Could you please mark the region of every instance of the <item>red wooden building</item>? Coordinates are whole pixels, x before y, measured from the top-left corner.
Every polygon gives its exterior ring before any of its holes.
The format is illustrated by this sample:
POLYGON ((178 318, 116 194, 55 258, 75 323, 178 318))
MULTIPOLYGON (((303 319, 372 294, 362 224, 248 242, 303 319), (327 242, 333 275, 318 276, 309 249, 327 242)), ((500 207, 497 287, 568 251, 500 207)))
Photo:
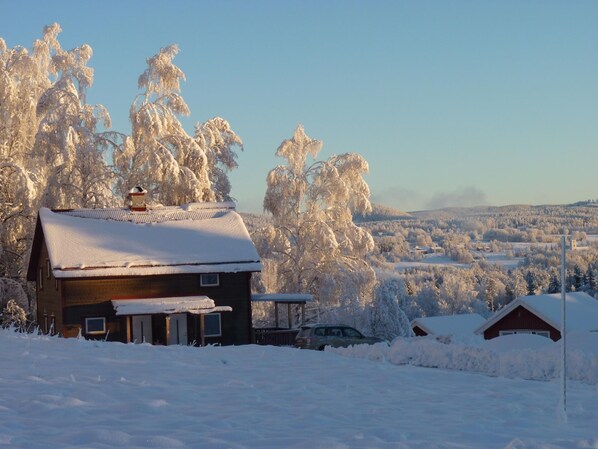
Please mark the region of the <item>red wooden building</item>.
MULTIPOLYGON (((562 300, 560 294, 545 294, 541 295, 525 296, 518 298, 497 312, 481 326, 476 329, 476 334, 483 334, 485 339, 491 339, 499 336, 524 333, 544 336, 556 341, 561 338, 561 316, 562 300)), ((598 300, 582 292, 566 293, 566 325, 567 331, 598 331, 598 300)))

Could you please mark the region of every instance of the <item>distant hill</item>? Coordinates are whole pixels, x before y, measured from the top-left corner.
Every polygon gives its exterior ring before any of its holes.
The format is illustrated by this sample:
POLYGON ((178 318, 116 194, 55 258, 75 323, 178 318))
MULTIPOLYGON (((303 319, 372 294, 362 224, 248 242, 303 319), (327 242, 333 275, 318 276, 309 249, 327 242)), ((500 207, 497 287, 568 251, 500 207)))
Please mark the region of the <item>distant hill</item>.
POLYGON ((354 222, 359 222, 382 221, 400 219, 402 218, 411 217, 411 214, 395 208, 387 206, 376 204, 372 204, 372 212, 366 215, 360 214, 356 214, 353 218, 354 222))

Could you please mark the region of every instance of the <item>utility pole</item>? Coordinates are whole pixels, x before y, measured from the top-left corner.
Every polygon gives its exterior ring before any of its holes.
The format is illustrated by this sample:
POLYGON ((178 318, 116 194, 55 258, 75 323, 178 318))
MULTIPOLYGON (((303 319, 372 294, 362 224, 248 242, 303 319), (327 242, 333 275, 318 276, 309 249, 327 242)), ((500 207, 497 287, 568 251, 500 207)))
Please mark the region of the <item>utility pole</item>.
POLYGON ((567 382, 566 343, 566 278, 565 280, 566 272, 566 238, 563 234, 561 238, 561 298, 562 302, 561 315, 561 346, 562 350, 561 373, 561 415, 564 422, 567 422, 566 390, 567 382))

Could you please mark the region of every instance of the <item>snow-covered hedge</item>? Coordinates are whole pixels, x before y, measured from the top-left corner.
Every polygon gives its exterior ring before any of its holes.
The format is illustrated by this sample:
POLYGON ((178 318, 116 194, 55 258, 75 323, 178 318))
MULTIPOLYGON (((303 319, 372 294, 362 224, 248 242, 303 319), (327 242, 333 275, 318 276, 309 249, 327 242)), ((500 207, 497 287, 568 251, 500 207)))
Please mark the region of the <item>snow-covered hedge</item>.
MULTIPOLYGON (((326 348, 326 350, 350 357, 383 361, 395 364, 408 364, 416 366, 474 372, 496 376, 537 380, 548 380, 560 377, 562 355, 561 342, 555 343, 544 337, 532 335, 510 335, 491 340, 472 339, 467 341, 453 341, 449 338, 421 337, 409 338, 397 338, 391 344, 381 343, 372 346, 358 345, 347 348, 326 348)), ((573 333, 568 335, 567 344, 567 368, 568 378, 590 384, 598 384, 598 333, 573 333)))

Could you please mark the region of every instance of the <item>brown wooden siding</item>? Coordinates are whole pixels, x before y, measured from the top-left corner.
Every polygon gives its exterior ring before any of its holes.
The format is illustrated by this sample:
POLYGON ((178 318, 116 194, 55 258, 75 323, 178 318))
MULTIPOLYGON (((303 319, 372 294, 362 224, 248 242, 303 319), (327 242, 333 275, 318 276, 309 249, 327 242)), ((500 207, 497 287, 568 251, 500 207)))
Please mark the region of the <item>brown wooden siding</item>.
POLYGON ((499 336, 500 331, 519 330, 550 331, 550 338, 555 341, 559 340, 561 336, 559 331, 522 306, 519 306, 489 328, 484 333, 484 339, 491 339, 499 336))
POLYGON ((37 323, 40 328, 43 332, 49 331, 45 328, 46 322, 50 325, 53 316, 55 324, 55 333, 61 333, 63 328, 63 320, 62 305, 63 307, 61 281, 57 283, 51 271, 48 273, 48 265, 49 255, 44 241, 42 244, 37 263, 36 280, 37 323), (41 289, 39 287, 39 280, 40 272, 42 277, 43 285, 41 289))
MULTIPOLYGON (((65 314, 68 318, 66 322, 71 330, 76 326, 84 326, 85 317, 102 316, 107 317, 107 326, 111 331, 110 340, 126 341, 126 326, 123 318, 116 316, 110 302, 113 299, 127 299, 195 295, 205 295, 214 300, 217 306, 230 306, 234 311, 221 313, 222 337, 205 337, 206 344, 246 344, 252 342, 251 309, 249 290, 251 273, 219 273, 219 286, 209 287, 200 287, 199 274, 190 274, 118 278, 101 278, 71 279, 62 281, 65 300, 65 314)), ((197 317, 188 317, 188 333, 190 342, 199 341, 197 317)))

